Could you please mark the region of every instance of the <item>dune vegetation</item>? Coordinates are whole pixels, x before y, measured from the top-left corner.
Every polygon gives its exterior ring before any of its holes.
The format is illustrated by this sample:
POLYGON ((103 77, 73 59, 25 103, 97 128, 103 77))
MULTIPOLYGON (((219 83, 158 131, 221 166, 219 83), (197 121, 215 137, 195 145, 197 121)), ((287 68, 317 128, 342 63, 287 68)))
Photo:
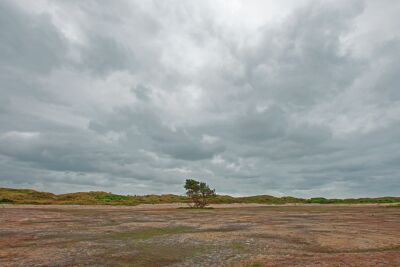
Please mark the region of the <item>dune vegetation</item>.
MULTIPOLYGON (((107 192, 81 192, 62 194, 56 194, 27 189, 0 188, 0 203, 5 204, 66 204, 89 205, 129 205, 148 204, 171 203, 186 203, 189 201, 188 197, 181 195, 168 194, 156 195, 120 195, 107 192)), ((400 197, 359 198, 341 199, 336 199, 316 198, 306 199, 291 197, 277 197, 266 195, 239 197, 234 197, 227 195, 215 195, 208 200, 210 204, 248 203, 273 204, 287 204, 291 203, 316 204, 349 204, 372 203, 400 203, 400 197)))

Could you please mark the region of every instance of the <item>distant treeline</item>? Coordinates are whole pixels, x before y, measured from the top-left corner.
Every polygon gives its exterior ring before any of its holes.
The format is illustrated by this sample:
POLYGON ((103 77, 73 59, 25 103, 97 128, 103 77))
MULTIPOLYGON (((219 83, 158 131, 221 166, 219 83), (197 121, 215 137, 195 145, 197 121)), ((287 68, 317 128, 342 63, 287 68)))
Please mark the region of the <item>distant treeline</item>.
MULTIPOLYGON (((26 189, 22 189, 0 188, 0 203, 5 204, 67 204, 90 205, 131 205, 146 204, 169 203, 186 203, 188 200, 186 196, 175 195, 171 194, 157 195, 145 195, 141 196, 133 195, 120 195, 104 192, 83 192, 63 194, 56 194, 26 189)), ((242 197, 235 197, 224 195, 218 195, 211 198, 209 202, 214 204, 243 203, 278 204, 300 203, 325 204, 351 204, 374 203, 400 203, 400 197, 359 198, 341 199, 327 199, 323 197, 306 199, 291 197, 277 197, 265 195, 242 197)))

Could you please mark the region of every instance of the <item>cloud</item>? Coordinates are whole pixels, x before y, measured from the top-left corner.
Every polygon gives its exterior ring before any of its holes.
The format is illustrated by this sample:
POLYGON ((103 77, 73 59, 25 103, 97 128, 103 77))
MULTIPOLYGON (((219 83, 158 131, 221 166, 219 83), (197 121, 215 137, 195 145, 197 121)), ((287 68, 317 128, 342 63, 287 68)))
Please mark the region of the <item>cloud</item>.
POLYGON ((1 3, 1 21, 0 25, 1 37, 0 56, 2 60, 2 69, 18 72, 25 71, 32 74, 39 73, 45 73, 51 70, 51 68, 62 64, 62 62, 66 48, 64 42, 63 37, 52 23, 50 18, 47 14, 43 14, 36 16, 25 16, 24 13, 11 3, 6 1, 1 3))
POLYGON ((261 1, 144 2, 138 1, 122 1, 118 3, 40 0, 33 3, 6 1, 1 3, 0 30, 0 180, 1 186, 28 187, 57 192, 84 190, 101 190, 133 194, 173 192, 182 194, 182 181, 190 176, 204 179, 216 188, 218 192, 240 195, 257 194, 340 197, 398 195, 400 150, 398 146, 400 109, 399 98, 400 44, 398 11, 400 4, 388 1, 283 1, 278 4, 261 1))

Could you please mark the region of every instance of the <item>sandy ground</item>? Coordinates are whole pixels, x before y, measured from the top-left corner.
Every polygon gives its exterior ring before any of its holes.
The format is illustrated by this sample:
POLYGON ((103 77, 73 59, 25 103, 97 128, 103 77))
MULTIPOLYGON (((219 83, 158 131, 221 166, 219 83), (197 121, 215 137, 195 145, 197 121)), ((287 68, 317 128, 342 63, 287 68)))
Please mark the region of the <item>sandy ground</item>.
POLYGON ((0 266, 400 266, 400 208, 388 208, 381 205, 294 205, 276 206, 248 204, 214 205, 214 209, 198 210, 178 209, 182 204, 163 204, 159 205, 142 205, 131 207, 107 206, 70 206, 0 205, 0 266))

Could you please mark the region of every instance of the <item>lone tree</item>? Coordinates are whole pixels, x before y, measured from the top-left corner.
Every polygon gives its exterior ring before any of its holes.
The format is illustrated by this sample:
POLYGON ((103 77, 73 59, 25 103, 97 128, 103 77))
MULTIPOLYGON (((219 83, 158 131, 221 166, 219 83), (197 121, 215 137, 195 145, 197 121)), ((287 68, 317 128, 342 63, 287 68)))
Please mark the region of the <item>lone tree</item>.
POLYGON ((197 208, 203 208, 208 205, 208 199, 216 195, 215 193, 215 189, 210 189, 210 188, 206 183, 197 181, 193 179, 186 179, 186 182, 184 187, 186 190, 186 194, 190 200, 193 204, 189 204, 189 206, 197 208))

